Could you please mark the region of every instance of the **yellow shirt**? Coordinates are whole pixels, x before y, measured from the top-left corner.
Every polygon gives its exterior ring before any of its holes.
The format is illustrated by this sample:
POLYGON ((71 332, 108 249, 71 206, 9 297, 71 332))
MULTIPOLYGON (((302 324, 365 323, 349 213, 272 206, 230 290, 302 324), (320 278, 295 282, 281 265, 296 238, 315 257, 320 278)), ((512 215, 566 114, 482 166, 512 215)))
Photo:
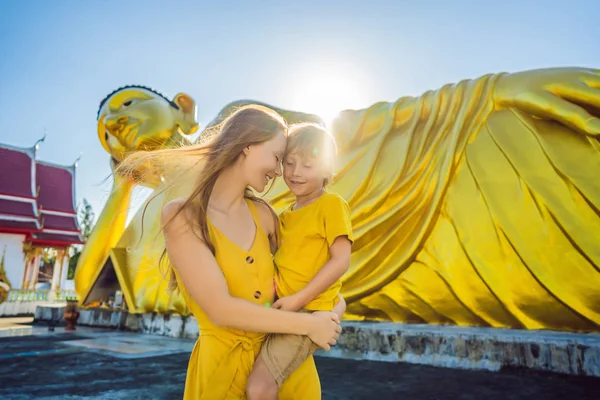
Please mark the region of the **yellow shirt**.
MULTIPOLYGON (((340 195, 325 192, 322 196, 312 203, 294 211, 292 206, 280 213, 280 246, 274 258, 278 272, 276 276, 277 296, 282 297, 292 295, 301 290, 317 273, 327 262, 331 256, 329 248, 337 237, 346 236, 353 242, 353 238, 349 207, 345 200, 340 195)), ((304 307, 308 310, 332 310, 339 300, 338 296, 341 289, 341 279, 304 307)))

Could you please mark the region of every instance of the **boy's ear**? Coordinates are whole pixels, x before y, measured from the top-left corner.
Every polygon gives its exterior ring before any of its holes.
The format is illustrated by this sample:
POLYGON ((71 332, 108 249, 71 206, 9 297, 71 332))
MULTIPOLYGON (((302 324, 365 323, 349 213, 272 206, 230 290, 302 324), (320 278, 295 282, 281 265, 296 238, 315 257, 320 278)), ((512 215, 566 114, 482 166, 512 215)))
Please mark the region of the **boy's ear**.
POLYGON ((333 173, 326 173, 324 177, 323 178, 323 185, 324 189, 326 187, 332 182, 334 175, 333 173))

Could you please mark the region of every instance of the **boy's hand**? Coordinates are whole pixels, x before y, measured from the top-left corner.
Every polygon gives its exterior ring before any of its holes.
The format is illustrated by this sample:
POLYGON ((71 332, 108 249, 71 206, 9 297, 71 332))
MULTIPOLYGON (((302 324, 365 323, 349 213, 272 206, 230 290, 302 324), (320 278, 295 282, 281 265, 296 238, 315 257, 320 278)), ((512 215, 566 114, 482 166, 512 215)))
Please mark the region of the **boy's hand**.
POLYGON ((305 304, 301 296, 297 292, 296 294, 280 298, 272 305, 272 308, 280 309, 286 311, 291 311, 295 312, 299 311, 303 308, 305 304))

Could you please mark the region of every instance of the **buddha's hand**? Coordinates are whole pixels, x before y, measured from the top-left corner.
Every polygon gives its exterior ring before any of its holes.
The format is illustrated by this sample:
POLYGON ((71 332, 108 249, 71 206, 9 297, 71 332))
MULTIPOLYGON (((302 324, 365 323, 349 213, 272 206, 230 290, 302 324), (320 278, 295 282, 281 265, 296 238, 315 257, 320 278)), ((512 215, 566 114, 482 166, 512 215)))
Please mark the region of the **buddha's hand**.
POLYGON ((126 172, 119 169, 119 163, 114 157, 110 157, 110 164, 113 181, 113 188, 119 188, 123 186, 129 187, 134 184, 139 177, 137 175, 135 171, 130 171, 126 172))
POLYGON ((494 92, 494 100, 496 105, 500 107, 512 107, 520 109, 537 117, 550 119, 561 123, 583 134, 595 136, 600 136, 600 70, 580 68, 549 68, 502 75, 498 80, 494 92))

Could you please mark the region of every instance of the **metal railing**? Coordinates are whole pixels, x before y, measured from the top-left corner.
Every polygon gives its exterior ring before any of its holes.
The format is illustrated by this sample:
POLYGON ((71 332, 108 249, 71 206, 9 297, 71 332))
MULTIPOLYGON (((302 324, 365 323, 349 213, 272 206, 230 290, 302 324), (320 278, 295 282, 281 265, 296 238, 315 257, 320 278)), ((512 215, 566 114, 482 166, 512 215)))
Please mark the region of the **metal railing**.
MULTIPOLYGON (((8 302, 22 302, 45 301, 49 301, 51 290, 31 290, 17 289, 13 289, 9 291, 8 296, 6 300, 8 302)), ((72 300, 78 300, 75 291, 71 290, 57 290, 53 297, 54 301, 61 302, 72 300)))
POLYGON ((58 301, 77 301, 77 296, 75 291, 73 290, 58 290, 55 299, 58 301))
POLYGON ((47 290, 31 290, 11 289, 8 295, 7 302, 15 302, 22 301, 20 302, 26 301, 24 302, 31 301, 44 301, 48 299, 48 295, 49 291, 47 290))

